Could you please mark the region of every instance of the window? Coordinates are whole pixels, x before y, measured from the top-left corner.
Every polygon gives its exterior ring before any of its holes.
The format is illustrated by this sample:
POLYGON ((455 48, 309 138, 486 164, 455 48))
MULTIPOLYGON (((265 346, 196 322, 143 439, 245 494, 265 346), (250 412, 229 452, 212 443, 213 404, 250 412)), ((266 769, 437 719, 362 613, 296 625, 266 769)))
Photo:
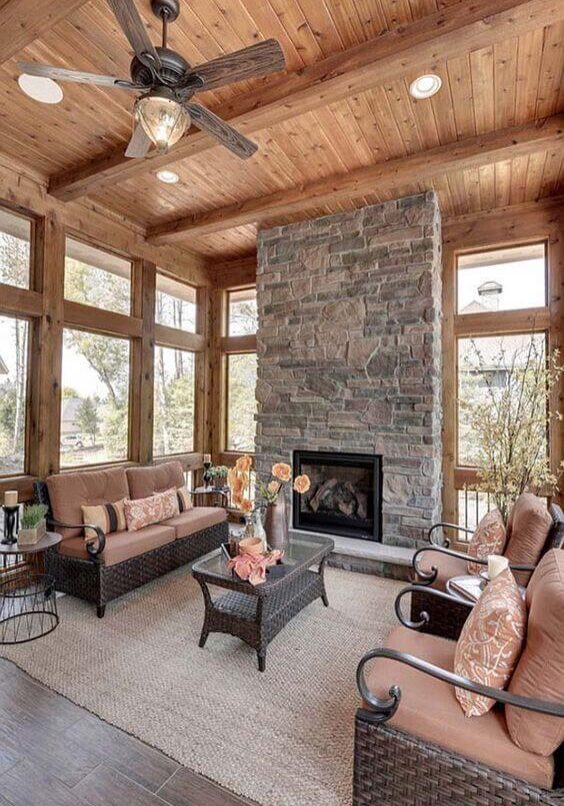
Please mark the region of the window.
POLYGON ((17 475, 25 472, 25 444, 27 401, 29 321, 22 319, 0 316, 0 476, 17 475))
POLYGON ((255 394, 257 375, 257 357, 255 353, 233 354, 227 356, 227 451, 254 452, 255 448, 255 416, 257 409, 255 394))
POLYGON ((1 208, 0 209, 0 282, 23 288, 30 288, 30 249, 32 224, 30 220, 1 208))
POLYGON ((458 258, 457 286, 458 294, 458 313, 463 315, 486 312, 514 310, 537 307, 542 307, 547 304, 546 261, 545 243, 529 245, 463 255, 458 258))
POLYGON ((71 238, 66 238, 66 246, 64 291, 65 299, 127 315, 131 314, 131 266, 130 262, 116 255, 71 238))
POLYGON ((193 287, 172 279, 158 272, 156 278, 155 323, 194 333, 196 332, 196 291, 193 287))
POLYGON ((128 458, 129 387, 129 369, 130 343, 128 339, 112 337, 81 330, 65 329, 63 343, 60 455, 62 468, 124 460, 128 458))
POLYGON ((194 353, 183 350, 157 346, 155 350, 154 420, 153 449, 155 456, 193 452, 194 433, 195 367, 194 353))
POLYGON ((227 311, 228 317, 227 336, 233 336, 247 335, 256 333, 258 324, 256 293, 256 288, 254 288, 232 291, 228 292, 228 302, 227 311))

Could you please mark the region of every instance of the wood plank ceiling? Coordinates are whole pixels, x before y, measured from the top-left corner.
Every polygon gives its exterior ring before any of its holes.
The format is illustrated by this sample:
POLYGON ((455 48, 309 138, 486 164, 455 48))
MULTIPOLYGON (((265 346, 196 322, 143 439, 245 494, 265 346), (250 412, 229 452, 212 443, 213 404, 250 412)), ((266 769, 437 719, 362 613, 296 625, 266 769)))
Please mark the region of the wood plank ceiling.
MULTIPOLYGON (((563 112, 564 21, 560 20, 521 35, 445 60, 436 59, 428 66, 444 80, 440 93, 429 101, 414 101, 407 91, 410 77, 385 84, 252 133, 260 150, 251 160, 241 161, 219 146, 170 164, 181 180, 171 187, 158 181, 148 160, 145 172, 90 193, 95 201, 147 227, 185 216, 225 207, 377 163, 563 112)), ((64 84, 64 101, 56 106, 41 106, 18 91, 16 59, 21 59, 128 77, 130 56, 126 42, 104 0, 90 0, 3 64, 0 70, 0 118, 1 150, 48 177, 55 176, 120 148, 130 138, 133 95, 120 90, 109 91, 84 85, 64 84)), ((170 27, 169 45, 195 64, 272 36, 283 46, 289 71, 294 71, 451 5, 450 0, 184 0, 180 19, 170 27)), ((561 193, 564 186, 563 144, 540 148, 530 154, 440 176, 423 184, 414 180, 394 190, 375 188, 366 195, 306 209, 308 215, 321 215, 433 187, 437 191, 444 217, 532 200, 561 193)), ((187 237, 184 245, 207 256, 223 260, 251 253, 256 245, 256 225, 247 225, 208 235, 187 237)), ((235 98, 264 86, 264 81, 240 83, 199 97, 218 113, 235 98)), ((159 25, 150 12, 150 0, 137 0, 154 42, 159 42, 159 25)), ((280 217, 273 224, 293 219, 280 217)))

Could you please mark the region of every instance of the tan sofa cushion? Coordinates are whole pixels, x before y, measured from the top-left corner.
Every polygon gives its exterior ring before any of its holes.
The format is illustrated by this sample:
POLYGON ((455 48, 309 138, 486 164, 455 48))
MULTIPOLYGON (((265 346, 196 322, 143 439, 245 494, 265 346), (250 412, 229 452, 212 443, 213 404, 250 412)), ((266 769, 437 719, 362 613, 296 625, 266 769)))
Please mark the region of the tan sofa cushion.
POLYGON ((185 485, 185 480, 182 465, 177 460, 152 466, 140 467, 132 467, 127 469, 127 478, 129 486, 129 497, 133 499, 146 498, 158 492, 164 492, 172 488, 176 489, 185 485))
MULTIPOLYGON (((454 687, 398 662, 379 658, 368 669, 366 677, 371 690, 380 697, 387 698, 390 685, 398 684, 402 693, 400 707, 388 724, 436 745, 545 788, 551 788, 554 774, 554 759, 532 754, 520 748, 510 739, 502 709, 495 708, 479 718, 467 719, 455 698, 454 687)), ((452 672, 456 642, 399 627, 391 633, 386 642, 387 647, 413 655, 452 672)))
MULTIPOLYGON (((111 468, 88 471, 63 473, 50 476, 46 480, 54 518, 63 522, 78 524, 83 523, 82 506, 90 506, 119 501, 129 496, 129 491, 124 467, 111 468)), ((58 529, 64 538, 82 535, 83 528, 67 529, 58 529)))
MULTIPOLYGON (((511 527, 510 534, 505 551, 505 555, 509 560, 511 564, 536 564, 540 558, 548 537, 552 524, 552 519, 547 508, 546 503, 531 493, 522 493, 514 505, 511 515, 511 527)), ((526 585, 530 577, 530 573, 523 572, 515 574, 519 584, 526 585)))
MULTIPOLYGON (((526 645, 510 683, 509 690, 512 694, 559 702, 564 701, 564 551, 553 549, 542 558, 533 575, 527 589, 527 602, 529 606, 529 614, 526 645)), ((511 738, 523 749, 546 756, 551 755, 564 740, 564 720, 507 706, 506 717, 511 738)))
MULTIPOLYGON (((490 581, 473 608, 463 626, 456 646, 454 668, 456 674, 487 686, 504 689, 509 681, 518 660, 525 639, 527 619, 526 605, 511 571, 506 569, 490 581)), ((465 714, 469 717, 479 717, 488 712, 495 704, 494 700, 466 690, 456 688, 455 694, 465 714)))
MULTIPOLYGON (((506 540, 506 532, 501 513, 496 508, 486 514, 480 521, 468 545, 468 553, 470 557, 474 557, 480 559, 486 558, 490 555, 501 555, 505 546, 506 540)), ((468 574, 478 574, 487 567, 474 562, 468 562, 468 574)))
POLYGON ((431 587, 445 591, 447 581, 454 576, 467 575, 468 573, 466 560, 454 557, 434 551, 430 551, 422 554, 417 566, 426 571, 430 571, 432 566, 437 567, 437 577, 431 587))
MULTIPOLYGON (((111 566, 172 542, 175 538, 175 530, 169 526, 152 525, 135 532, 126 531, 112 533, 106 537, 106 546, 100 558, 106 566, 111 566)), ((67 556, 82 559, 89 559, 86 549, 86 543, 82 537, 74 537, 64 540, 59 546, 59 552, 67 556)))
POLYGON ((163 523, 174 528, 177 539, 185 537, 225 521, 227 516, 225 510, 221 508, 201 507, 197 507, 191 509, 165 521, 163 523))

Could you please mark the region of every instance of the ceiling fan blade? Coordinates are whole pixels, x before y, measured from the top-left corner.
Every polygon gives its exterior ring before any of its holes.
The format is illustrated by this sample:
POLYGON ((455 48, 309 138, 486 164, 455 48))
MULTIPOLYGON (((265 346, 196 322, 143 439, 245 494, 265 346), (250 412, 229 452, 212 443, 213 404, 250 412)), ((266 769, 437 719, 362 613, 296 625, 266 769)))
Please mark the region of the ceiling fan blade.
POLYGON ((139 13, 134 0, 106 0, 135 53, 138 58, 145 63, 143 56, 148 55, 151 61, 155 67, 160 68, 161 64, 158 54, 150 39, 146 28, 139 13))
POLYGON ((125 152, 125 156, 129 158, 144 158, 147 154, 152 144, 151 138, 149 138, 141 124, 137 124, 133 132, 132 136, 125 152))
POLYGON ((128 80, 106 75, 102 75, 79 71, 65 69, 57 67, 34 63, 18 62, 18 69, 23 73, 30 75, 49 78, 58 81, 69 81, 107 87, 118 87, 126 89, 140 89, 134 84, 128 80))
POLYGON ((258 146, 216 115, 202 106, 196 103, 187 103, 185 106, 191 117, 194 125, 208 133, 236 155, 244 159, 251 157, 257 151, 258 146))
POLYGON ((225 55, 193 68, 187 78, 194 74, 203 80, 203 90, 213 89, 225 85, 284 70, 286 66, 285 59, 281 46, 275 39, 269 39, 233 53, 225 55))

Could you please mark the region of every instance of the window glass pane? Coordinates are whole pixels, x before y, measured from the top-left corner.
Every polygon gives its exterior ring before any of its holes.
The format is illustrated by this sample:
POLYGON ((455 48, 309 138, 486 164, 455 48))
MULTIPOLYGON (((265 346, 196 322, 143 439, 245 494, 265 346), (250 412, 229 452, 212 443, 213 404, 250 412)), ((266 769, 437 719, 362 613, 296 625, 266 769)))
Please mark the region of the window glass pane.
POLYGON ((227 450, 251 452, 255 451, 255 433, 256 427, 254 418, 257 410, 255 391, 257 375, 257 356, 253 353, 245 354, 227 355, 227 450))
POLYGON ((458 295, 458 314, 467 314, 491 311, 514 310, 535 307, 541 307, 547 305, 546 285, 545 243, 531 245, 508 248, 459 256, 457 277, 458 295))
POLYGON ((25 472, 25 435, 26 411, 27 368, 29 324, 27 320, 0 316, 0 476, 13 475, 25 472))
MULTIPOLYGON (((476 466, 480 453, 480 441, 477 434, 480 423, 504 424, 502 431, 507 432, 506 423, 526 419, 529 432, 526 438, 529 444, 539 445, 539 455, 541 459, 547 455, 546 424, 547 415, 542 399, 537 401, 531 390, 535 373, 545 371, 546 337, 544 333, 458 339, 458 461, 459 465, 476 466)), ((526 445, 520 445, 520 449, 527 450, 526 445)))
POLYGON ((64 467, 124 460, 128 458, 129 367, 130 341, 84 331, 65 329, 63 342, 60 465, 64 467))
POLYGON ((196 291, 193 287, 169 278, 162 274, 157 273, 156 282, 155 321, 159 324, 194 333, 196 332, 196 291))
POLYGON ((131 311, 131 265, 129 261, 110 253, 73 239, 67 237, 66 244, 64 293, 66 299, 104 309, 128 315, 131 311))
POLYGON ((256 288, 228 292, 228 336, 234 336, 252 334, 256 333, 258 324, 257 306, 256 299, 256 288))
POLYGON ((153 447, 155 456, 162 456, 193 451, 195 379, 195 355, 187 351, 157 346, 155 352, 154 424, 153 447))
POLYGON ((30 256, 31 224, 30 220, 17 215, 0 208, 0 282, 28 289, 30 285, 30 256))

